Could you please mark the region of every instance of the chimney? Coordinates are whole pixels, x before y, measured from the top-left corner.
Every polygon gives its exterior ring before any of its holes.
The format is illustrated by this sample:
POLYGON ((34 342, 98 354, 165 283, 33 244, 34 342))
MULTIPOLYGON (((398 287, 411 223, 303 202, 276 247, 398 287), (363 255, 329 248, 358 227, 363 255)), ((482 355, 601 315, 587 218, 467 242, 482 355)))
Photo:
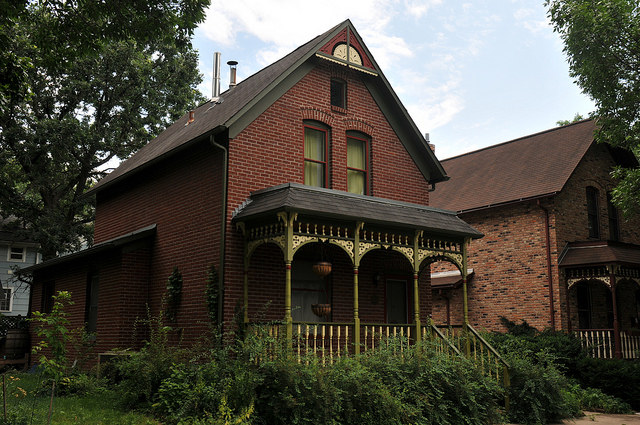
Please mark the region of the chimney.
POLYGON ((220 66, 221 52, 215 52, 214 55, 213 78, 212 81, 212 102, 218 102, 220 97, 220 66))
POLYGON ((228 61, 227 63, 230 67, 230 78, 229 89, 230 89, 236 86, 236 70, 238 62, 236 61, 228 61))
POLYGON ((191 110, 189 113, 188 122, 185 124, 187 125, 194 122, 195 120, 195 111, 191 110))
POLYGON ((432 152, 435 154, 435 150, 436 148, 435 144, 430 143, 430 135, 429 133, 425 133, 425 139, 432 152))

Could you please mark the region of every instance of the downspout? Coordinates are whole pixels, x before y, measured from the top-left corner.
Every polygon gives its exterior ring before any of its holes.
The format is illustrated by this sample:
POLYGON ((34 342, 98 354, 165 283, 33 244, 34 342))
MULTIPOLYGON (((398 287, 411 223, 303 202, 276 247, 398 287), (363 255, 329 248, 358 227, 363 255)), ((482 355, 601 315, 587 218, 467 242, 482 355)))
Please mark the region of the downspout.
POLYGON ((554 330, 556 329, 555 324, 555 318, 554 299, 553 286, 552 269, 551 258, 550 235, 549 226, 550 228, 549 210, 542 206, 540 199, 538 199, 537 202, 538 207, 544 212, 545 218, 545 230, 546 250, 547 272, 549 292, 550 314, 550 319, 551 329, 554 330))
POLYGON ((223 168, 222 181, 223 191, 222 195, 221 220, 220 247, 219 272, 218 291, 218 310, 217 314, 218 318, 218 324, 223 324, 224 294, 224 270, 226 238, 227 214, 227 197, 228 149, 214 141, 214 135, 210 135, 210 141, 211 145, 216 148, 222 150, 223 154, 223 168))

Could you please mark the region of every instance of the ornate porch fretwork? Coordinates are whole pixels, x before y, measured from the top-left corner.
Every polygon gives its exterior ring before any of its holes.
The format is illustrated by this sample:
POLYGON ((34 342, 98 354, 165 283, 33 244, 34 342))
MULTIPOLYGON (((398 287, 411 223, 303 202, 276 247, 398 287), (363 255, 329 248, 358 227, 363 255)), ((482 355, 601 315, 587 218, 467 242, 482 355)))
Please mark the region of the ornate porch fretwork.
POLYGON ((284 252, 282 253, 286 252, 286 238, 284 234, 279 236, 275 236, 261 239, 252 240, 247 243, 247 256, 251 257, 256 248, 261 245, 268 243, 274 243, 284 252))
POLYGON ((411 262, 412 268, 414 265, 414 249, 411 247, 409 247, 393 246, 392 249, 401 253, 411 262))
POLYGON ((585 267, 566 269, 564 271, 565 278, 567 283, 567 287, 570 288, 578 282, 588 280, 595 280, 601 282, 609 288, 611 288, 611 280, 610 278, 611 274, 606 266, 599 266, 595 267, 585 267))
POLYGON ((354 242, 350 240, 338 239, 330 239, 329 242, 336 245, 341 247, 349 256, 353 263, 354 257, 354 242))
POLYGON ((611 282, 609 277, 600 276, 596 276, 594 277, 589 277, 571 278, 567 279, 567 283, 568 289, 570 289, 576 284, 582 281, 594 281, 594 280, 602 283, 609 288, 611 287, 611 282))

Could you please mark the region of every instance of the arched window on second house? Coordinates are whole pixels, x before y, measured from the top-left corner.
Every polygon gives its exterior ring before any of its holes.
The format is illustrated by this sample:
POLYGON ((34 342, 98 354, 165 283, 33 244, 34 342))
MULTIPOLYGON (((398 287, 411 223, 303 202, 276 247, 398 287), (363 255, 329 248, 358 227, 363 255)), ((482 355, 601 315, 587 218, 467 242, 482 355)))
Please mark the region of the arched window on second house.
POLYGON ((364 134, 352 132, 347 132, 347 188, 348 192, 366 195, 370 195, 369 144, 369 138, 364 134))
POLYGON ((586 189, 587 211, 588 219, 588 226, 589 238, 598 239, 600 238, 599 205, 598 201, 599 197, 599 190, 592 186, 588 186, 586 189))

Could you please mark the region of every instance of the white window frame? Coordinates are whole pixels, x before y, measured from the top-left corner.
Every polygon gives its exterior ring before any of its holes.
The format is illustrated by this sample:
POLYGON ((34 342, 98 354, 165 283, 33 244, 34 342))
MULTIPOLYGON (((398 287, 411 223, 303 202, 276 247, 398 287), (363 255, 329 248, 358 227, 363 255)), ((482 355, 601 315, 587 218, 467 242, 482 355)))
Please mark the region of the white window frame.
POLYGON ((0 308, 0 312, 12 312, 13 306, 14 291, 14 287, 8 286, 4 286, 3 284, 2 289, 4 290, 8 290, 10 291, 9 296, 9 308, 10 309, 6 310, 0 308))
POLYGON ((22 263, 26 262, 26 258, 27 254, 26 250, 26 246, 10 246, 12 245, 8 246, 7 259, 8 262, 22 262, 22 263), (23 258, 19 259, 12 258, 13 251, 14 249, 16 250, 21 248, 22 252, 22 257, 23 258))

